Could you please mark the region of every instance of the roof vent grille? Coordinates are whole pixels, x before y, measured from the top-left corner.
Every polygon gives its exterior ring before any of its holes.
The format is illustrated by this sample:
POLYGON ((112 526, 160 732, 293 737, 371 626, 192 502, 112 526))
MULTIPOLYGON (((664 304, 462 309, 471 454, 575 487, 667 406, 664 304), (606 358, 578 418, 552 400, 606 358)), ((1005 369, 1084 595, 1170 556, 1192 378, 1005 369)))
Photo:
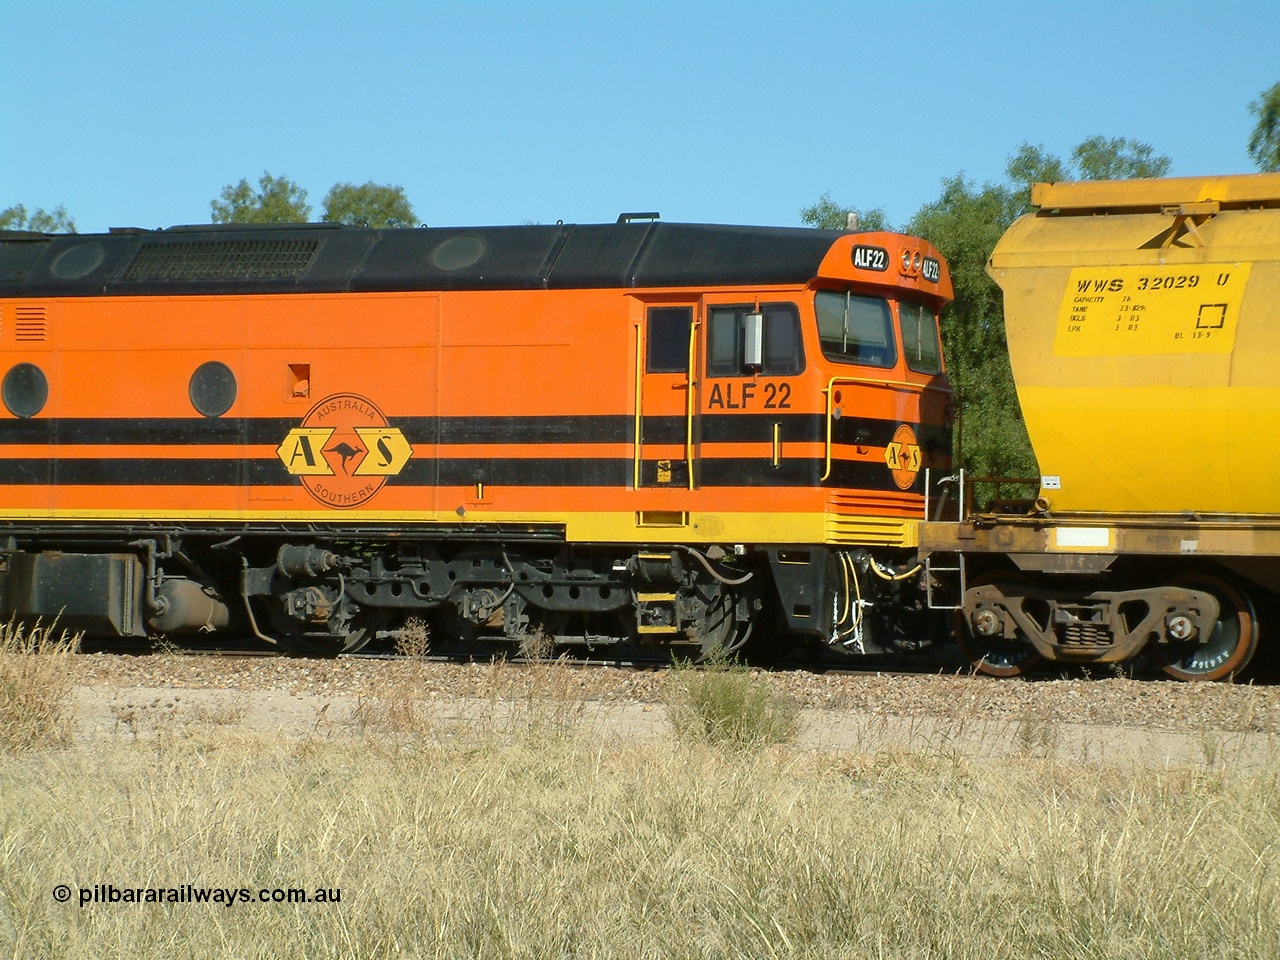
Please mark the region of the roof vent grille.
POLYGON ((290 279, 301 276, 318 248, 319 240, 251 240, 178 243, 144 243, 121 277, 125 281, 151 282, 290 279))

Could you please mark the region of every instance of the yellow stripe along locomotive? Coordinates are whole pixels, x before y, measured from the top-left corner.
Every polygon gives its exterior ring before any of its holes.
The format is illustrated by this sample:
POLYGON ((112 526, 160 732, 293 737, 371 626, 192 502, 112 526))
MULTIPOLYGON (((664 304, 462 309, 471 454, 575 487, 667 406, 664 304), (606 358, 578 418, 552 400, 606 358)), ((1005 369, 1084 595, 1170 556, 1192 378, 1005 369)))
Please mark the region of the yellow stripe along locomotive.
POLYGON ((952 408, 935 319, 952 292, 945 262, 927 242, 899 234, 677 224, 622 218, 618 224, 386 230, 309 225, 198 227, 74 236, 0 235, 0 592, 5 617, 52 619, 99 637, 251 633, 291 649, 354 650, 416 616, 430 619, 436 636, 503 643, 538 634, 561 644, 680 643, 699 653, 735 648, 757 624, 857 651, 889 646, 914 633, 925 604, 914 557, 927 477, 950 469, 952 408))

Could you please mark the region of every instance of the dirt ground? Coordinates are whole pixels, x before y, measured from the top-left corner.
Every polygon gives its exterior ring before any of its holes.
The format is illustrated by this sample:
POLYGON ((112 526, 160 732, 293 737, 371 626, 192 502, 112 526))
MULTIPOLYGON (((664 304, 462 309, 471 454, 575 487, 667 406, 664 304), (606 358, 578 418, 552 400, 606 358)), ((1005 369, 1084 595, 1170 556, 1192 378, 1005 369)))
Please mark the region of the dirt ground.
MULTIPOLYGON (((387 730, 406 732, 404 707, 411 709, 410 733, 441 738, 514 733, 523 726, 550 723, 597 737, 671 739, 665 703, 672 687, 667 673, 610 668, 358 660, 319 661, 167 655, 127 656, 96 654, 74 658, 77 737, 88 741, 210 729, 237 729, 297 738, 356 737, 387 730)), ((800 707, 800 748, 867 753, 921 751, 977 757, 1059 757, 1076 761, 1150 766, 1231 765, 1249 768, 1280 767, 1280 691, 1273 687, 1102 679, 1003 681, 956 675, 814 674, 791 672, 759 675, 800 707)))

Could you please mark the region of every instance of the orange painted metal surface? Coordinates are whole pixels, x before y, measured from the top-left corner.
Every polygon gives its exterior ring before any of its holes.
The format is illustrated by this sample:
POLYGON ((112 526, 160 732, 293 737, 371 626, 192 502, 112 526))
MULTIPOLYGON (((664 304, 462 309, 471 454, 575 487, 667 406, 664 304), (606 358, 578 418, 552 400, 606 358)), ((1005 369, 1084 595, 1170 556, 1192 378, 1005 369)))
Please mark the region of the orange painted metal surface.
POLYGON ((30 436, 0 449, 0 460, 47 470, 47 482, 0 483, 0 518, 35 520, 150 518, 197 520, 278 520, 565 523, 592 539, 644 536, 645 514, 689 514, 690 521, 666 537, 699 541, 695 517, 726 518, 720 530, 734 537, 758 528, 740 518, 767 516, 772 539, 791 541, 786 516, 820 521, 830 510, 830 489, 859 489, 859 483, 795 480, 828 458, 847 476, 874 478, 858 503, 870 514, 907 519, 919 516, 923 496, 908 471, 949 467, 950 394, 943 375, 914 374, 900 357, 893 368, 864 369, 826 361, 817 338, 813 290, 830 287, 925 300, 935 309, 950 297, 950 282, 938 253, 922 241, 893 234, 859 234, 837 239, 812 282, 804 286, 703 289, 604 289, 80 297, 5 300, 0 308, 0 367, 35 363, 49 381, 47 404, 28 423, 30 436), (788 376, 706 376, 706 313, 716 304, 793 303, 803 336, 804 370, 788 376), (692 372, 651 374, 644 369, 649 307, 687 305, 693 318, 692 372), (235 400, 220 418, 203 417, 193 408, 193 371, 212 360, 235 374, 235 400), (35 308, 46 320, 45 341, 16 342, 13 317, 35 308), (846 422, 832 421, 832 379, 852 375, 902 386, 843 383, 838 406, 846 422), (873 245, 887 252, 883 269, 858 268, 854 245, 873 245), (854 420, 885 424, 881 438, 844 429, 854 420), (632 461, 656 479, 635 484, 632 461), (41 421, 57 424, 41 437, 41 421))

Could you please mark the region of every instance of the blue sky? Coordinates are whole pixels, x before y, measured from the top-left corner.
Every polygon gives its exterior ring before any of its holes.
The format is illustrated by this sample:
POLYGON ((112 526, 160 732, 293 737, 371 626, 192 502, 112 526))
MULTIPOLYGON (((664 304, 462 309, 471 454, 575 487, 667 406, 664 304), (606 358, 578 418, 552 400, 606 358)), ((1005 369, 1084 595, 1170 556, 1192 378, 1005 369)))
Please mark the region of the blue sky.
POLYGON ((941 180, 962 171, 973 180, 1002 179, 1006 160, 1025 140, 1063 156, 1089 135, 1137 138, 1172 158, 1174 175, 1254 172, 1245 147, 1254 122, 1247 105, 1280 78, 1280 4, 1276 0, 1199 2, 809 2, 484 2, 168 0, 4 0, 0 7, 0 206, 67 207, 81 232, 205 222, 223 186, 270 171, 306 187, 317 218, 325 192, 337 181, 402 184, 421 221, 434 225, 612 221, 622 211, 658 211, 669 221, 799 224, 799 210, 828 190, 836 201, 865 208, 881 206, 898 225, 939 194, 941 180))

